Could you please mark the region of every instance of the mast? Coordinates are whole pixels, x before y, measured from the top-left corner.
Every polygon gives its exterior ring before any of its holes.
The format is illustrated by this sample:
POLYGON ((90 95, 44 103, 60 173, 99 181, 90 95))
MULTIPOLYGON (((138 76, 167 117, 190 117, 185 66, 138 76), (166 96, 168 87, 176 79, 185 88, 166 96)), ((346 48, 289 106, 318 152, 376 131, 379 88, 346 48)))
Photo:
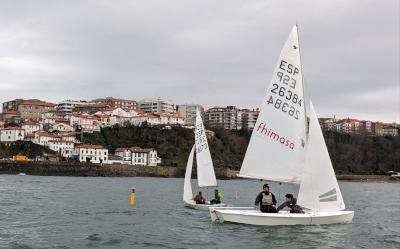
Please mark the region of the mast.
MULTIPOLYGON (((305 136, 306 141, 305 142, 307 147, 306 149, 306 153, 310 153, 308 151, 308 142, 310 126, 310 120, 307 116, 307 112, 308 112, 307 108, 307 104, 309 99, 306 95, 305 91, 305 87, 304 74, 303 65, 301 59, 301 54, 299 37, 299 33, 298 24, 296 23, 297 34, 297 38, 299 47, 299 57, 302 75, 302 80, 303 84, 302 85, 304 108, 304 118, 306 130, 306 138, 305 136), (306 102, 306 97, 307 99, 307 101, 306 102)), ((311 182, 310 183, 312 187, 311 188, 311 196, 314 197, 315 195, 313 186, 312 181, 313 183, 312 175, 310 175, 311 182)), ((313 204, 313 210, 315 214, 316 207, 314 203, 313 204)))
POLYGON ((308 140, 309 128, 309 118, 307 118, 307 110, 305 88, 304 74, 302 62, 301 57, 301 53, 299 37, 299 33, 298 24, 296 23, 297 38, 299 53, 299 57, 301 69, 302 75, 301 74, 303 84, 302 85, 303 98, 304 108, 304 118, 306 130, 306 140, 308 140))

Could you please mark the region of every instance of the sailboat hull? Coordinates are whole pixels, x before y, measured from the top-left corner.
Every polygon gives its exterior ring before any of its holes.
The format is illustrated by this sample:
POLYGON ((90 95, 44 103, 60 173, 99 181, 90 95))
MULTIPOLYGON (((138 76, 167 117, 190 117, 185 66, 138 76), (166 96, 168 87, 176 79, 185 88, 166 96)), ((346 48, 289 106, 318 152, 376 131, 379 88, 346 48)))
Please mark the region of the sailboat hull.
POLYGON ((212 207, 218 208, 223 207, 228 207, 228 205, 224 203, 216 204, 212 205, 204 204, 197 204, 193 201, 185 201, 185 206, 192 209, 204 211, 209 211, 209 208, 212 207))
POLYGON ((302 214, 286 213, 263 213, 253 208, 219 208, 211 207, 210 212, 212 221, 217 222, 228 222, 244 224, 263 226, 293 225, 317 225, 328 224, 349 223, 353 221, 354 211, 341 211, 327 212, 307 213, 302 214))

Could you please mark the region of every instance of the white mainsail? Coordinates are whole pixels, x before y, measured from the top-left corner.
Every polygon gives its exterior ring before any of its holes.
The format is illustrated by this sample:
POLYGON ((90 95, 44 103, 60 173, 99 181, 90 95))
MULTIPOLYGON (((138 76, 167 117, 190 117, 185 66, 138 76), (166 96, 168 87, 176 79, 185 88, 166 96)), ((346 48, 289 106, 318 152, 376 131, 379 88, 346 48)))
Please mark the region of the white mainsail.
POLYGON ((194 145, 191 150, 187 163, 186 171, 185 174, 184 185, 183 200, 186 202, 193 200, 193 196, 191 184, 191 179, 193 160, 195 148, 195 145, 194 145))
POLYGON ((310 102, 309 115, 310 119, 308 141, 306 148, 306 164, 304 168, 304 172, 300 186, 298 200, 298 204, 315 212, 332 211, 345 210, 345 205, 342 196, 329 155, 321 129, 319 124, 318 119, 311 101, 310 102))
POLYGON ((198 109, 196 111, 196 120, 195 135, 196 157, 197 167, 197 171, 198 187, 208 187, 217 186, 217 182, 212 161, 206 136, 204 127, 200 113, 198 109))
POLYGON ((242 166, 240 172, 240 176, 259 179, 274 180, 272 181, 300 183, 304 164, 304 157, 306 138, 306 130, 303 82, 298 40, 297 25, 292 30, 282 50, 271 81, 261 107, 260 113, 253 131, 242 166))

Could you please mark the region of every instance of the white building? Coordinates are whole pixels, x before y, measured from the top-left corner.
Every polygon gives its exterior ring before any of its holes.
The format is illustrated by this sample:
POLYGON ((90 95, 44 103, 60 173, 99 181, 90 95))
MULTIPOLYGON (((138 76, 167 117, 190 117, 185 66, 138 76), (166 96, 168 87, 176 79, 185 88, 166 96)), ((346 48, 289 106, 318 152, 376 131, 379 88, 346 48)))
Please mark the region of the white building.
POLYGON ((362 125, 364 126, 364 130, 365 132, 370 134, 371 132, 372 134, 372 129, 373 125, 371 121, 362 121, 362 125))
POLYGON ((34 134, 33 143, 48 147, 49 145, 49 141, 54 140, 61 140, 61 138, 54 134, 53 134, 46 132, 37 132, 34 134))
POLYGON ((127 117, 127 118, 136 116, 141 114, 143 113, 136 110, 131 110, 127 111, 119 107, 117 108, 111 108, 107 110, 101 112, 97 112, 94 114, 107 114, 111 116, 114 116, 127 117))
POLYGON ((348 119, 343 119, 336 122, 336 131, 343 133, 359 133, 360 123, 360 121, 353 119, 352 119, 346 118, 348 119))
POLYGON ((119 148, 115 149, 115 155, 120 157, 124 160, 122 161, 129 162, 129 164, 132 160, 132 152, 128 149, 130 148, 119 148))
POLYGON ((129 148, 117 148, 115 151, 115 155, 122 157, 125 162, 128 162, 133 165, 152 166, 157 166, 157 164, 161 163, 161 158, 158 157, 158 155, 157 151, 153 148, 145 148, 145 149, 138 147, 133 147, 129 148))
POLYGON ((96 116, 91 115, 87 114, 77 114, 75 115, 71 115, 70 118, 70 125, 74 127, 74 125, 78 126, 80 128, 85 132, 89 132, 100 131, 100 124, 96 116))
POLYGON ((160 125, 161 123, 159 116, 153 115, 155 114, 144 114, 142 115, 138 115, 140 116, 133 117, 129 119, 130 124, 137 126, 139 126, 143 124, 145 122, 150 125, 160 125))
POLYGON ((337 120, 334 118, 318 118, 319 122, 322 129, 327 130, 333 131, 339 129, 340 129, 340 124, 338 127, 337 124, 337 120))
POLYGON ((52 131, 65 132, 72 132, 74 131, 74 127, 70 125, 63 123, 56 123, 52 125, 52 131))
POLYGON ((180 125, 184 125, 185 123, 183 118, 178 117, 178 115, 176 114, 158 114, 160 120, 160 124, 165 125, 176 125, 176 124, 180 125))
POLYGON ((57 109, 58 111, 63 112, 67 114, 72 114, 73 110, 76 106, 88 104, 86 101, 76 101, 66 100, 59 103, 58 102, 57 109))
POLYGON ((131 160, 132 165, 152 166, 157 166, 158 163, 161 163, 161 159, 157 157, 157 152, 154 148, 149 148, 143 149, 139 147, 131 147, 130 150, 132 153, 132 162, 131 160))
POLYGON ((22 124, 21 128, 25 130, 25 134, 28 135, 28 134, 30 135, 35 133, 36 132, 41 130, 42 128, 41 124, 34 122, 27 122, 23 124, 22 124))
POLYGON ((110 114, 97 113, 93 115, 95 115, 96 116, 101 127, 109 127, 114 125, 117 124, 117 117, 109 115, 110 114))
POLYGON ((376 129, 376 134, 379 136, 398 136, 399 134, 399 129, 394 126, 390 125, 386 125, 386 126, 376 129))
POLYGON ((50 149, 56 152, 61 153, 61 156, 66 157, 68 158, 73 156, 74 148, 74 142, 62 140, 49 140, 47 146, 48 144, 49 149, 50 149))
POLYGON ((176 113, 176 108, 175 104, 171 101, 167 100, 164 100, 160 98, 155 99, 151 98, 147 98, 149 99, 144 99, 140 101, 139 102, 139 107, 142 112, 147 113, 161 114, 164 113, 176 113))
POLYGON ((51 112, 43 113, 41 117, 40 123, 43 124, 47 124, 64 123, 68 123, 68 120, 69 116, 61 113, 58 113, 53 111, 51 112))
POLYGON ((8 128, 1 128, 0 131, 0 142, 13 142, 21 140, 24 140, 25 132, 25 130, 21 128, 17 127, 10 127, 8 128))
POLYGON ((74 134, 70 133, 59 133, 58 136, 61 140, 63 140, 76 143, 76 138, 74 134))
POLYGON ((78 149, 78 153, 79 161, 81 162, 102 163, 108 163, 108 149, 101 145, 82 144, 77 147, 78 149))

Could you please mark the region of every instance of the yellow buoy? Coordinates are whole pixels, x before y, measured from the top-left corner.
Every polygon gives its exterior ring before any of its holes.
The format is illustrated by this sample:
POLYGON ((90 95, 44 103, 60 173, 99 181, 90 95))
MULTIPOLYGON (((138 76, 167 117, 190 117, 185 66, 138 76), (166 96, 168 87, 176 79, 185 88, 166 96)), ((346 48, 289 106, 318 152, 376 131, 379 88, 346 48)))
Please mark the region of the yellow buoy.
POLYGON ((135 187, 132 187, 132 191, 130 195, 130 205, 133 206, 134 206, 135 202, 135 187))

